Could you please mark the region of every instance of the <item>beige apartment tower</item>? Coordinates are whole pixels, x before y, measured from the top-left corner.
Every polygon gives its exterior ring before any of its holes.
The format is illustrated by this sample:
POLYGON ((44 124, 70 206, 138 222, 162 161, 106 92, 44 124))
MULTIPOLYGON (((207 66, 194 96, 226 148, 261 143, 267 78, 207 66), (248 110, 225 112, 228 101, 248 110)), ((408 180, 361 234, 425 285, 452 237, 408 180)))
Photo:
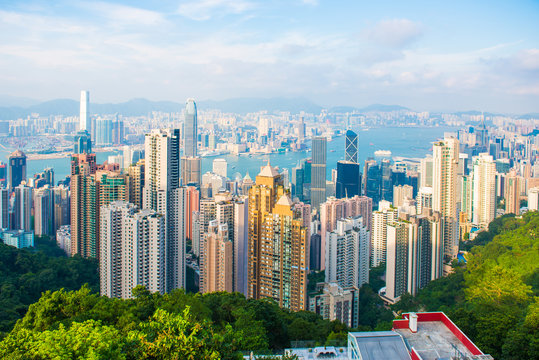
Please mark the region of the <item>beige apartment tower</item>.
POLYGON ((212 220, 209 225, 208 233, 204 234, 203 245, 204 250, 201 255, 200 260, 201 277, 200 282, 200 288, 202 293, 217 292, 224 291, 229 292, 233 292, 233 242, 229 240, 228 227, 227 223, 221 224, 216 220, 212 220))
POLYGON ((264 167, 256 178, 256 184, 249 190, 248 251, 248 297, 257 299, 264 298, 272 298, 282 307, 297 311, 306 309, 306 291, 308 267, 308 252, 307 231, 303 224, 303 219, 292 210, 293 203, 283 187, 280 174, 268 164, 264 167))

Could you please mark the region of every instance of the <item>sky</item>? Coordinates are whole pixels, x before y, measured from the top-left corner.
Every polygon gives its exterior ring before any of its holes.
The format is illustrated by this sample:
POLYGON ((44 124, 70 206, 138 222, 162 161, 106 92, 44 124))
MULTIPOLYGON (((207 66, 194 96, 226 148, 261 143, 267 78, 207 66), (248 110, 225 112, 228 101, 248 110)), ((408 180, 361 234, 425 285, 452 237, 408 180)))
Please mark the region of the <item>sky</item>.
POLYGON ((539 112, 539 1, 431 1, 334 1, 314 0, 262 1, 249 0, 115 1, 20 1, 1 0, 0 5, 0 94, 42 100, 61 98, 78 99, 81 89, 90 90, 92 102, 104 103, 125 101, 135 98, 184 102, 186 98, 221 100, 237 97, 303 97, 323 106, 364 106, 375 103, 403 105, 419 111, 441 111, 478 110, 511 113, 539 112))

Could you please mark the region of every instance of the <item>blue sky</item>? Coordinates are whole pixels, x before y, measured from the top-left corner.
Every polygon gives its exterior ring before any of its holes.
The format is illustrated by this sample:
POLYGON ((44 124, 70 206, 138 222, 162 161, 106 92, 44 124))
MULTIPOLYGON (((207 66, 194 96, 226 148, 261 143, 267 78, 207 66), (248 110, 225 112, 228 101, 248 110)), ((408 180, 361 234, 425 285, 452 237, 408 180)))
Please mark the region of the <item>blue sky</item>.
POLYGON ((89 89, 94 102, 118 102, 137 97, 183 102, 188 97, 219 100, 234 97, 304 97, 324 106, 346 105, 363 106, 374 103, 399 104, 418 110, 438 111, 471 109, 519 113, 539 111, 539 1, 339 1, 305 0, 275 1, 234 0, 97 2, 99 1, 1 1, 0 9, 0 94, 45 100, 56 98, 78 98, 80 89, 89 89))

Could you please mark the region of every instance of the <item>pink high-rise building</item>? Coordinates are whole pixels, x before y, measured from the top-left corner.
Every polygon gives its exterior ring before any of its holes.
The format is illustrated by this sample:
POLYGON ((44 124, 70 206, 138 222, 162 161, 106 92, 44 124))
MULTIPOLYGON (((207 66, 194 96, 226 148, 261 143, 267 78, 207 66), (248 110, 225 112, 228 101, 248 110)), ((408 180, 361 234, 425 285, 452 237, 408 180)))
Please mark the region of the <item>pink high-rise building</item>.
POLYGON ((321 245, 320 268, 321 270, 325 269, 325 252, 327 233, 336 229, 337 221, 344 218, 362 216, 365 224, 370 234, 372 215, 372 199, 365 196, 355 196, 351 198, 338 199, 334 197, 329 197, 320 207, 321 235, 321 245))
POLYGON ((192 228, 193 212, 196 212, 200 210, 199 206, 200 202, 200 193, 195 186, 188 186, 186 189, 185 216, 186 236, 187 239, 193 240, 193 230, 192 228))

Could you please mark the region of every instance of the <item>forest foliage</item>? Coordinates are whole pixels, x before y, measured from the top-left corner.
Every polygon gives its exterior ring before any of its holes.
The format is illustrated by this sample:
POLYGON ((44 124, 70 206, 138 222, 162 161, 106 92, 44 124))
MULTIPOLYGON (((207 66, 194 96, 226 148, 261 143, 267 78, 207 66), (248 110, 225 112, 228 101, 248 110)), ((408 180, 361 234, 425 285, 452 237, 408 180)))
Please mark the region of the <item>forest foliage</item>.
POLYGON ((54 291, 63 288, 67 290, 79 290, 82 284, 87 284, 92 291, 97 291, 99 287, 98 283, 97 262, 93 260, 84 259, 78 256, 72 257, 66 257, 62 250, 58 248, 54 242, 46 238, 36 237, 37 249, 18 249, 0 243, 0 339, 5 332, 10 331, 16 321, 24 315, 30 305, 38 300, 43 292, 50 290, 54 291))
MULTIPOLYGON (((305 311, 293 312, 280 308, 274 301, 247 299, 240 293, 196 294, 178 290, 162 295, 149 293, 143 286, 133 289, 134 299, 112 299, 97 295, 97 264, 80 258, 54 257, 39 251, 20 250, 0 245, 0 285, 1 327, 6 333, 0 344, 0 358, 17 359, 76 359, 80 358, 149 359, 240 359, 243 350, 251 350, 257 353, 269 353, 289 347, 295 341, 314 341, 319 345, 345 341, 348 328, 337 321, 328 321, 313 313, 305 311)), ((453 274, 432 282, 413 297, 407 294, 391 309, 395 311, 444 311, 482 350, 498 359, 539 359, 539 213, 533 212, 520 217, 504 216, 491 223, 488 230, 463 246, 470 251, 466 255, 467 264, 455 263, 453 274)), ((370 282, 359 291, 359 330, 386 330, 391 327, 392 312, 383 307, 377 292, 383 284, 383 267, 371 269, 370 282)), ((312 279, 322 278, 320 273, 312 279)))

